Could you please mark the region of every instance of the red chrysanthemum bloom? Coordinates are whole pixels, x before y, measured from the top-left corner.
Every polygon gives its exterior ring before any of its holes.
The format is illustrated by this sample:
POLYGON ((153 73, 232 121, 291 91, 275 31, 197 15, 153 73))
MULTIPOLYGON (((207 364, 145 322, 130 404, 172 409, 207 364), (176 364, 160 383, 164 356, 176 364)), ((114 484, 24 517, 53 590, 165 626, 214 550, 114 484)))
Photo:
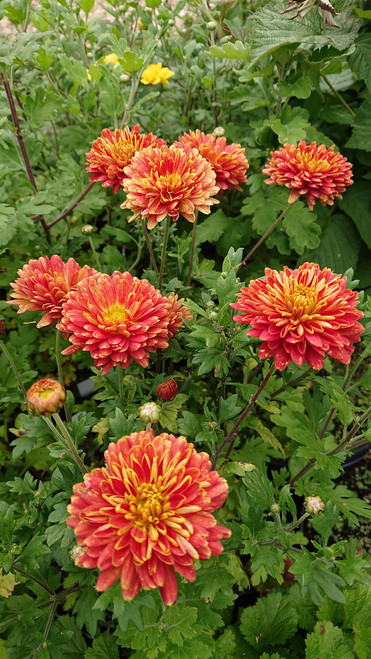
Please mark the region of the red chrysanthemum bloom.
POLYGON ((66 301, 70 293, 81 280, 97 272, 96 270, 88 266, 81 267, 72 257, 65 264, 58 255, 54 255, 31 260, 18 271, 19 278, 9 285, 15 290, 11 294, 12 299, 7 304, 19 305, 18 313, 23 313, 27 311, 44 311, 42 318, 37 324, 38 328, 51 324, 62 317, 62 306, 66 301))
POLYGON ((180 328, 184 326, 184 320, 192 320, 193 317, 188 307, 181 303, 185 300, 182 298, 178 301, 178 295, 173 292, 167 298, 169 303, 168 322, 169 320, 168 328, 169 338, 171 338, 178 332, 180 328))
POLYGON ((133 220, 140 215, 148 220, 148 228, 151 229, 168 216, 176 221, 180 214, 190 222, 194 223, 196 210, 209 215, 211 205, 219 202, 211 196, 218 193, 218 188, 215 184, 215 174, 209 164, 195 149, 185 150, 174 146, 157 148, 150 147, 137 153, 132 160, 129 166, 125 168, 126 179, 122 182, 128 198, 120 207, 131 209, 134 213, 129 222, 133 220))
POLYGON ((102 181, 102 187, 113 186, 113 192, 117 193, 122 185, 122 182, 125 177, 124 169, 130 162, 135 153, 149 146, 161 146, 167 143, 163 140, 150 133, 146 135, 141 135, 139 124, 130 129, 127 125, 124 129, 117 129, 113 132, 108 129, 103 129, 101 136, 93 143, 90 151, 86 155, 88 160, 87 165, 87 171, 92 173, 89 182, 102 181))
POLYGON ((353 183, 352 174, 352 164, 343 156, 339 153, 334 152, 334 146, 327 148, 322 144, 318 146, 315 141, 308 145, 305 141, 300 141, 298 146, 287 143, 279 150, 271 153, 271 157, 262 171, 270 177, 264 183, 288 187, 291 191, 288 202, 293 203, 302 195, 306 195, 308 206, 312 210, 317 199, 322 205, 333 205, 335 198, 342 199, 342 192, 353 183))
POLYGON ((222 505, 228 493, 227 482, 214 471, 210 471, 210 460, 206 453, 197 453, 194 448, 185 438, 164 434, 156 436, 151 429, 121 438, 117 443, 111 443, 105 453, 106 467, 95 469, 84 477, 84 482, 75 484, 68 510, 71 515, 66 523, 74 529, 79 546, 85 549, 76 557, 76 564, 81 567, 101 569, 95 588, 99 591, 105 591, 120 577, 123 600, 133 600, 141 588, 145 590, 159 587, 162 598, 166 605, 174 604, 177 596, 177 583, 174 569, 190 582, 196 579, 194 559, 206 560, 223 552, 223 547, 219 540, 230 536, 230 530, 217 524, 211 513, 222 505))
POLYGON ((312 263, 305 263, 298 268, 291 271, 286 265, 281 273, 266 267, 264 279, 256 279, 238 293, 239 301, 230 305, 243 313, 233 317, 239 322, 253 326, 246 334, 263 340, 258 356, 263 359, 273 356, 276 367, 283 371, 291 361, 302 366, 306 360, 313 369, 323 368, 323 359, 326 354, 344 364, 349 363, 354 348, 352 344, 360 341, 359 335, 365 330, 358 321, 364 314, 355 308, 359 302, 357 292, 346 289, 346 277, 332 273, 328 268, 320 269, 319 265, 312 263))
POLYGON ((27 391, 27 399, 29 406, 30 412, 36 415, 49 415, 58 412, 63 406, 66 396, 64 387, 57 381, 49 378, 44 378, 33 384, 27 391))
POLYGON ((189 147, 196 148, 199 152, 210 164, 216 175, 216 184, 220 189, 219 193, 222 196, 224 190, 232 188, 243 191, 239 184, 247 181, 246 172, 249 167, 248 161, 245 155, 245 149, 236 143, 228 144, 225 137, 217 137, 214 133, 210 134, 206 134, 198 129, 184 134, 174 144, 181 148, 185 148, 189 147))
POLYGON ((169 304, 166 298, 146 280, 140 280, 127 272, 123 273, 118 272, 111 275, 98 273, 82 282, 71 294, 63 309, 63 318, 57 327, 63 332, 70 333, 69 340, 72 344, 61 353, 70 354, 79 350, 90 351, 97 369, 103 367, 103 374, 107 372, 114 366, 119 365, 123 368, 128 368, 132 359, 144 367, 148 366, 148 353, 168 346, 168 322, 169 304))

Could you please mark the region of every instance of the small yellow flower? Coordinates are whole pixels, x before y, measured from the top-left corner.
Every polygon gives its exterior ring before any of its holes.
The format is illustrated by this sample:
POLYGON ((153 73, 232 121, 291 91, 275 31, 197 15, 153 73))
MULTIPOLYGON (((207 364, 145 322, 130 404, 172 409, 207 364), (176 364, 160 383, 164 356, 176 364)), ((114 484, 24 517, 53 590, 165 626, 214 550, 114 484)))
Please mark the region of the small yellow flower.
POLYGON ((91 75, 88 68, 87 70, 86 68, 86 74, 89 81, 90 83, 92 80, 92 79, 91 75))
POLYGON ((104 59, 104 64, 109 65, 107 64, 113 63, 115 69, 116 68, 119 66, 119 61, 118 57, 115 53, 111 53, 111 54, 105 56, 104 59))
POLYGON ((168 68, 162 66, 162 63, 158 63, 149 65, 143 72, 141 78, 142 84, 147 85, 154 85, 160 83, 164 85, 168 85, 168 79, 176 74, 168 68))

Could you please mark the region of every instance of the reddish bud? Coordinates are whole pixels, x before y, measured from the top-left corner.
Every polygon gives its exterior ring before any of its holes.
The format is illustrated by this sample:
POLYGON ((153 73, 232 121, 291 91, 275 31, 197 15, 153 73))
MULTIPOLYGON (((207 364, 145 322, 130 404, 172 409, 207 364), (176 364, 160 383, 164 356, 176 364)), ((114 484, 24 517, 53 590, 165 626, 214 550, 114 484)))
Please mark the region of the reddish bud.
POLYGON ((49 378, 45 378, 38 381, 31 386, 27 392, 27 400, 29 404, 29 409, 32 414, 39 415, 49 415, 58 412, 63 406, 66 396, 64 387, 57 381, 49 378))
POLYGON ((5 328, 4 324, 2 320, 0 320, 0 338, 4 336, 6 332, 5 333, 5 328))
POLYGON ((158 398, 165 401, 172 400, 177 395, 178 391, 178 387, 176 382, 173 378, 162 383, 158 386, 156 391, 158 398))

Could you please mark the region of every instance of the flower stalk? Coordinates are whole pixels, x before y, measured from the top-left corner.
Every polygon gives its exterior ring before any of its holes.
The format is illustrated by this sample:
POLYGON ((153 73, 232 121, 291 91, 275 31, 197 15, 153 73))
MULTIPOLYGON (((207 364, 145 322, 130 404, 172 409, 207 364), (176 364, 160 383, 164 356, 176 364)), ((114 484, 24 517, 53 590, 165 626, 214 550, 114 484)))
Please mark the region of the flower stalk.
POLYGON ((164 270, 166 258, 166 251, 168 240, 169 231, 170 225, 170 218, 171 217, 167 216, 166 221, 163 243, 161 259, 160 270, 158 284, 158 290, 162 291, 161 290, 163 279, 164 270))
POLYGON ((246 263, 251 257, 254 253, 265 240, 272 232, 275 228, 285 216, 289 210, 292 206, 292 204, 288 204, 284 210, 275 221, 258 241, 242 261, 239 268, 244 267, 246 263))
POLYGON ((189 266, 187 281, 187 285, 185 297, 187 298, 189 295, 189 291, 192 274, 193 261, 195 244, 196 232, 198 217, 198 212, 196 209, 195 214, 195 220, 193 224, 192 236, 191 245, 190 255, 189 266))
POLYGON ((6 346, 0 338, 0 347, 3 351, 5 355, 8 360, 10 365, 17 380, 20 388, 23 393, 26 404, 27 402, 27 393, 22 381, 19 373, 15 363, 11 355, 6 346))

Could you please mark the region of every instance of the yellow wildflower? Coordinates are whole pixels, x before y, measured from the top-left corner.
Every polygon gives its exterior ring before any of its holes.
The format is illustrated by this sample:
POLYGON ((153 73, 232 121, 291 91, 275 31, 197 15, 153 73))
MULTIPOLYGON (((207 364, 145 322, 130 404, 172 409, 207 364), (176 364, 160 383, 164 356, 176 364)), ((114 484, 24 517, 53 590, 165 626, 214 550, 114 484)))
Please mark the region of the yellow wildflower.
POLYGON ((89 69, 86 69, 86 74, 89 81, 90 83, 92 80, 92 79, 89 69))
POLYGON ((107 64, 113 63, 115 69, 116 68, 119 66, 119 61, 118 57, 115 53, 111 53, 111 54, 105 56, 104 59, 104 64, 109 65, 107 64))
POLYGON ((164 85, 168 85, 168 79, 176 74, 168 68, 162 66, 162 63, 158 63, 156 64, 152 64, 146 67, 142 74, 141 79, 142 84, 147 85, 154 85, 160 83, 164 85))

